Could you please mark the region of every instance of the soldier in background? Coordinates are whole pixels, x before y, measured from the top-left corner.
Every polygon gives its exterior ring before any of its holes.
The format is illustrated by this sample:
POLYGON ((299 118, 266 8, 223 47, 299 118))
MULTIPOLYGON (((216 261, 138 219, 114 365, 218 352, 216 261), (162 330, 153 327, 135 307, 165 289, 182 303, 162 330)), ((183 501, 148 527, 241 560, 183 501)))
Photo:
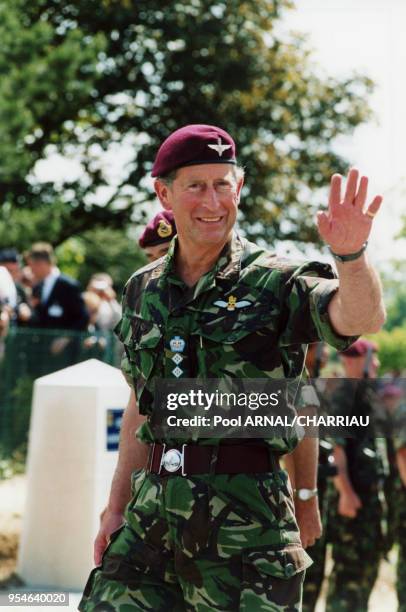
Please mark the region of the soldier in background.
MULTIPOLYGON (((406 432, 403 430, 402 438, 395 439, 397 450, 397 462, 402 482, 399 499, 398 508, 399 514, 397 518, 397 539, 399 547, 398 553, 397 576, 397 580, 396 584, 399 608, 397 612, 406 612, 406 432)), ((405 413, 402 419, 406 419, 405 413)), ((403 427, 406 425, 403 421, 403 427)))
MULTIPOLYGON (((332 443, 322 437, 319 441, 319 455, 317 483, 319 508, 323 530, 321 537, 307 550, 313 561, 313 565, 308 568, 304 584, 303 595, 303 611, 314 611, 319 597, 324 576, 325 560, 326 555, 327 539, 328 499, 327 493, 328 477, 334 476, 337 472, 332 452, 333 448, 332 443)), ((308 374, 316 383, 321 371, 327 364, 329 355, 327 346, 323 343, 309 345, 305 363, 308 374)), ((324 388, 319 396, 319 400, 322 401, 324 388)))
POLYGON ((174 217, 172 211, 168 210, 163 210, 158 213, 146 226, 139 240, 139 245, 144 251, 149 261, 152 262, 165 255, 169 249, 170 244, 176 233, 176 227, 174 217))
POLYGON ((397 573, 396 586, 398 601, 398 612, 406 612, 406 406, 405 399, 402 389, 394 383, 385 386, 382 392, 382 399, 384 406, 391 416, 392 424, 392 435, 388 440, 391 450, 391 487, 388 493, 388 504, 391 511, 392 542, 398 545, 397 573))
MULTIPOLYGON (((386 550, 385 527, 386 511, 383 489, 387 463, 385 440, 374 438, 374 431, 363 427, 350 429, 350 437, 334 438, 334 457, 339 471, 334 481, 338 494, 338 503, 336 507, 330 504, 329 529, 329 539, 332 544, 333 569, 330 576, 326 610, 330 612, 365 612, 368 608, 368 600, 378 574, 379 564, 386 550)), ((359 339, 341 355, 346 377, 332 395, 330 399, 331 410, 335 415, 370 416, 379 410, 380 402, 376 389, 375 380, 379 364, 376 345, 365 339, 359 339)))

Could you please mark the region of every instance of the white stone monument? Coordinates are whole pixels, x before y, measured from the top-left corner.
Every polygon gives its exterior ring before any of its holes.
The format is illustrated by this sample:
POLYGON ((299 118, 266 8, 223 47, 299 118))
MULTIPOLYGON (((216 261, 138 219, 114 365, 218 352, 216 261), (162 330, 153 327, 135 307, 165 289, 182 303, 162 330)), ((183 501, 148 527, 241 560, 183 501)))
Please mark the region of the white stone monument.
POLYGON ((27 498, 23 521, 23 530, 19 553, 17 572, 28 585, 35 587, 46 586, 63 590, 82 590, 93 564, 93 542, 99 526, 99 516, 106 503, 117 459, 118 438, 121 413, 129 400, 129 388, 120 370, 94 359, 92 359, 38 379, 35 383, 29 440, 27 471, 27 498))

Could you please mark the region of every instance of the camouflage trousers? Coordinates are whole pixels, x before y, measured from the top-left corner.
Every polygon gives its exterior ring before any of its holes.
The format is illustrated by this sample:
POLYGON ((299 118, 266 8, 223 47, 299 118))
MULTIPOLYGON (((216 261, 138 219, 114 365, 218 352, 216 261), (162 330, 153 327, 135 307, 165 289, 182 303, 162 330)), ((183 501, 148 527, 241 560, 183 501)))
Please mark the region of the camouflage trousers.
POLYGON ((380 561, 385 553, 385 543, 382 533, 383 508, 378 496, 377 492, 372 491, 366 494, 360 495, 362 506, 355 518, 349 518, 339 515, 337 511, 337 500, 333 505, 333 499, 330 505, 328 538, 332 545, 333 569, 329 579, 329 586, 326 605, 326 612, 365 612, 368 608, 368 600, 375 583, 378 573, 380 561))
POLYGON ((112 536, 100 566, 91 571, 79 608, 82 612, 113 611, 119 612, 142 611, 207 612, 215 610, 230 611, 296 611, 301 609, 301 594, 305 568, 312 562, 301 546, 294 511, 290 485, 285 471, 270 474, 204 475, 190 477, 174 476, 164 477, 139 471, 133 474, 133 496, 125 512, 126 523, 112 536))
POLYGON ((318 484, 318 497, 319 507, 323 531, 321 537, 317 539, 315 544, 306 549, 312 559, 313 563, 306 573, 306 579, 304 583, 303 594, 303 612, 313 612, 316 607, 317 601, 319 597, 324 577, 327 543, 328 504, 328 482, 325 480, 318 484))

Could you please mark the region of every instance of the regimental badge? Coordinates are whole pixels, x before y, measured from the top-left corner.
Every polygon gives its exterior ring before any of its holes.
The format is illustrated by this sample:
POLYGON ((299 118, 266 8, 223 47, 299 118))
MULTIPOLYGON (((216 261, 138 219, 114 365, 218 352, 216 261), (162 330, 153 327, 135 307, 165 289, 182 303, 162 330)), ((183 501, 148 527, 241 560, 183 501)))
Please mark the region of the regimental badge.
POLYGON ((222 145, 221 139, 222 138, 218 137, 216 145, 210 144, 208 144, 208 147, 214 150, 218 153, 219 157, 222 157, 223 152, 228 149, 231 148, 231 145, 222 145))
POLYGON ((184 340, 179 336, 175 336, 175 337, 171 339, 169 343, 171 351, 176 352, 183 352, 185 348, 185 340, 184 340))
POLYGON ((171 236, 173 229, 172 231, 172 226, 164 221, 165 220, 160 220, 158 226, 157 231, 158 235, 162 238, 165 238, 171 236))
POLYGON ((228 299, 228 303, 222 300, 218 300, 213 304, 221 308, 225 308, 229 311, 233 311, 236 309, 253 305, 250 301, 246 300, 242 300, 237 302, 237 298, 234 296, 230 295, 228 299))

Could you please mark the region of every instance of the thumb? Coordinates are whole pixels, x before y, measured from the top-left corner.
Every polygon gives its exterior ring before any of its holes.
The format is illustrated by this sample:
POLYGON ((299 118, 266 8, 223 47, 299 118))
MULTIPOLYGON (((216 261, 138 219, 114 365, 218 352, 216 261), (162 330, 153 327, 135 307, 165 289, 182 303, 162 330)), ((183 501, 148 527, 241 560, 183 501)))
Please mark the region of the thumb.
POLYGON ((107 543, 107 542, 106 538, 102 535, 98 535, 96 538, 94 545, 94 561, 96 566, 100 565, 102 561, 102 556, 105 550, 107 543))

